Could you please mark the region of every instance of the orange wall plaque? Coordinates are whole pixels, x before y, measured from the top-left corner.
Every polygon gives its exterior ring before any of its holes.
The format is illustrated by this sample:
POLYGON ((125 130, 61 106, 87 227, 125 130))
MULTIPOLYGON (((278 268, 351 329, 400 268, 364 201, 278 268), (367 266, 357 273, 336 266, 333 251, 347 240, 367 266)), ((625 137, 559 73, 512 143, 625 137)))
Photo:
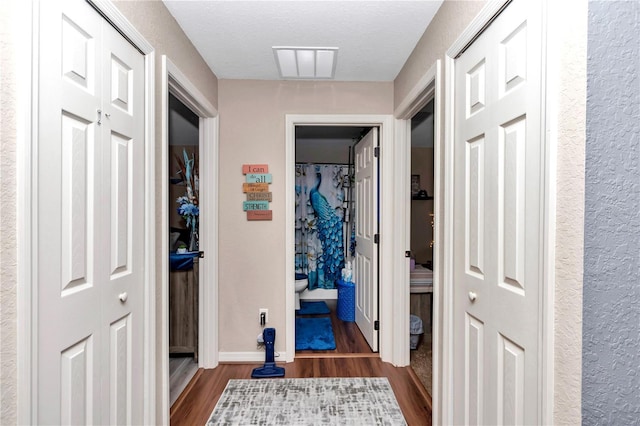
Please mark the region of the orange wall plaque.
POLYGON ((265 183, 243 183, 243 191, 244 193, 253 192, 269 192, 269 184, 265 183))

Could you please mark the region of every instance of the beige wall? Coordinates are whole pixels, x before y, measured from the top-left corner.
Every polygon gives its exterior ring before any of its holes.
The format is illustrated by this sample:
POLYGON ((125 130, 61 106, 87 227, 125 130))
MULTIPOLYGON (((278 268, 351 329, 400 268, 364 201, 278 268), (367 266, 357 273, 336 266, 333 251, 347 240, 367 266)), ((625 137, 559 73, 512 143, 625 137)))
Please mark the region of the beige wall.
POLYGON ((277 329, 276 351, 285 351, 285 239, 285 193, 285 114, 391 114, 393 107, 392 83, 296 82, 238 80, 219 80, 220 139, 220 199, 219 248, 220 348, 221 352, 256 351, 256 338, 260 330, 258 319, 258 308, 269 308, 269 325, 277 329), (248 222, 241 206, 245 197, 242 191, 243 176, 241 166, 247 163, 267 163, 274 179, 270 187, 273 194, 273 221, 248 222))
POLYGON ((465 1, 455 0, 445 0, 431 22, 398 75, 394 81, 394 107, 398 107, 421 77, 435 64, 436 60, 444 60, 445 53, 464 30, 485 4, 484 0, 465 1))

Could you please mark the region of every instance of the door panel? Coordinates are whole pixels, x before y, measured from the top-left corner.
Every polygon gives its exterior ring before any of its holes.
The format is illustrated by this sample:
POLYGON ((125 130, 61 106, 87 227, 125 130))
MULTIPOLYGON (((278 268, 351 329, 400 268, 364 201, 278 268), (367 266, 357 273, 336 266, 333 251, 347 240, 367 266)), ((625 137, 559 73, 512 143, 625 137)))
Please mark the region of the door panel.
POLYGON ((131 424, 132 405, 130 404, 132 393, 131 355, 132 347, 132 338, 131 315, 127 316, 113 323, 110 328, 110 384, 110 403, 109 412, 110 416, 109 421, 110 424, 131 424))
POLYGON ((527 58, 541 58, 540 6, 535 2, 513 1, 455 61, 454 177, 454 395, 454 422, 458 424, 504 424, 539 423, 538 373, 539 369, 539 328, 541 244, 542 233, 541 212, 543 207, 540 188, 542 184, 541 84, 540 61, 527 58))
POLYGON ((61 411, 61 424, 90 424, 94 418, 93 395, 95 388, 93 380, 95 368, 93 361, 93 338, 89 337, 80 341, 67 349, 62 351, 60 359, 61 369, 60 385, 61 411))
POLYGON ((142 404, 131 402, 143 400, 142 329, 143 247, 144 211, 142 204, 144 162, 143 57, 84 1, 40 3, 39 137, 37 148, 37 238, 35 258, 38 264, 37 376, 38 424, 142 424, 142 404), (117 77, 111 76, 112 58, 118 60, 117 77), (115 93, 119 105, 113 107, 109 93, 115 93))
POLYGON ((374 325, 378 318, 378 283, 377 246, 374 242, 374 238, 377 231, 377 210, 378 202, 377 198, 378 176, 377 159, 374 155, 374 149, 378 144, 378 128, 373 128, 355 147, 355 181, 356 203, 356 246, 354 280, 356 287, 356 323, 374 352, 378 350, 378 331, 374 329, 374 325))
POLYGON ((103 30, 102 62, 104 79, 103 84, 103 100, 104 116, 102 128, 104 137, 102 146, 104 163, 105 202, 106 225, 103 237, 111 257, 103 291, 103 318, 105 325, 110 324, 110 331, 105 330, 104 348, 112 355, 108 389, 111 402, 103 407, 104 413, 110 413, 109 422, 113 424, 136 424, 142 421, 142 404, 138 403, 143 396, 142 380, 143 362, 143 324, 141 320, 143 312, 143 272, 144 208, 143 204, 144 172, 144 113, 143 106, 144 92, 143 83, 144 61, 142 55, 111 26, 105 23, 103 30), (118 362, 113 362, 115 355, 118 362))

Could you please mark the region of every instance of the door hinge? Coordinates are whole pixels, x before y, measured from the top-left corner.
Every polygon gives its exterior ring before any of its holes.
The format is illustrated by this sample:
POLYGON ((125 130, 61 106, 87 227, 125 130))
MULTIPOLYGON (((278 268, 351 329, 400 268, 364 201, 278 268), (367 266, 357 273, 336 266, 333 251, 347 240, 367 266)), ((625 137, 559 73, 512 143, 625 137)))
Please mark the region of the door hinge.
POLYGON ((199 251, 199 258, 204 258, 205 256, 205 252, 203 251, 199 251))
POLYGON ((411 256, 411 251, 405 251, 405 258, 410 258, 411 256))
POLYGON ((374 157, 376 157, 376 158, 380 156, 380 147, 375 147, 374 150, 374 157))
POLYGON ((376 320, 374 322, 374 330, 378 331, 379 329, 379 322, 380 321, 376 320))
POLYGON ((379 234, 375 234, 374 237, 374 242, 375 244, 379 244, 379 234))

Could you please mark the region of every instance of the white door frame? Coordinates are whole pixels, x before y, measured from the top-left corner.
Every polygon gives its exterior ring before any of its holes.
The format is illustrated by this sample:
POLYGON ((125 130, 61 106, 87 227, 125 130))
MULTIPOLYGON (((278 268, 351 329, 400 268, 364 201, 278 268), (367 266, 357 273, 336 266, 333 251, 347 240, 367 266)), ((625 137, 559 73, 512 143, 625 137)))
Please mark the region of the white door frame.
POLYGON ((380 244, 379 251, 381 259, 379 281, 379 353, 382 360, 398 366, 406 366, 400 346, 405 340, 408 348, 408 335, 402 337, 401 333, 405 328, 408 334, 408 315, 405 322, 396 314, 402 301, 401 286, 397 285, 395 274, 398 270, 399 261, 404 262, 404 250, 399 256, 395 242, 400 232, 393 232, 397 229, 396 207, 399 203, 397 199, 394 146, 394 121, 392 115, 375 115, 357 114, 353 115, 287 114, 285 118, 285 170, 285 266, 286 351, 285 358, 286 362, 293 362, 295 355, 295 293, 294 289, 295 251, 295 127, 304 125, 325 126, 354 126, 369 127, 380 126, 380 204, 380 244))
MULTIPOLYGON (((450 424, 453 420, 453 400, 462 394, 454 394, 453 383, 453 251, 453 220, 454 158, 453 154, 454 128, 454 108, 455 58, 465 50, 499 14, 512 0, 490 0, 448 50, 445 56, 445 101, 447 108, 444 113, 445 123, 444 156, 444 242, 442 287, 443 295, 443 337, 441 406, 442 410, 440 419, 442 424, 450 424)), ((555 125, 549 118, 546 101, 553 93, 553 85, 544 79, 551 64, 547 61, 548 48, 546 42, 549 29, 546 24, 548 0, 543 0, 543 23, 542 58, 531 58, 540 61, 543 70, 541 135, 543 135, 543 150, 545 154, 543 168, 544 193, 543 200, 543 219, 542 252, 540 267, 541 286, 539 339, 541 368, 539 372, 540 398, 539 416, 542 424, 553 424, 554 380, 554 333, 553 328, 554 316, 555 260, 555 214, 556 174, 555 125)))
MULTIPOLYGON (((437 59, 410 91, 394 112, 396 119, 396 154, 398 158, 398 166, 396 173, 400 178, 397 183, 398 203, 398 216, 404 225, 403 230, 398 238, 400 246, 399 251, 410 251, 411 219, 411 200, 410 185, 411 163, 411 118, 431 100, 435 100, 434 117, 434 245, 433 303, 432 368, 433 372, 432 389, 432 416, 434 424, 443 424, 439 421, 441 410, 441 380, 440 367, 442 355, 442 295, 443 247, 440 236, 443 219, 440 214, 443 201, 441 186, 443 171, 441 167, 443 146, 441 126, 441 113, 443 109, 441 98, 442 79, 441 74, 441 61, 437 59)), ((398 276, 402 277, 398 282, 403 290, 402 299, 399 308, 394 314, 401 318, 406 318, 406 331, 402 332, 405 341, 399 346, 406 349, 402 355, 406 366, 410 364, 409 334, 410 292, 410 258, 405 258, 398 276)))
MULTIPOLYGON (((37 220, 37 193, 38 171, 36 166, 39 146, 38 85, 40 11, 38 2, 25 2, 25 14, 29 14, 30 26, 24 33, 25 54, 19 66, 26 76, 32 77, 20 87, 19 101, 20 115, 17 143, 17 175, 18 179, 17 200, 18 251, 17 256, 18 281, 17 286, 18 305, 17 322, 18 396, 17 419, 18 424, 33 424, 38 417, 36 395, 38 378, 37 361, 38 286, 37 249, 38 233, 37 220)), ((155 53, 153 47, 109 0, 86 0, 143 54, 145 66, 144 84, 145 92, 145 175, 145 189, 144 270, 144 357, 147 361, 144 365, 144 394, 150 396, 144 399, 144 424, 155 424, 156 393, 155 374, 155 239, 155 117, 154 113, 155 101, 155 53)))
POLYGON ((162 58, 161 142, 162 162, 161 160, 162 203, 161 224, 162 222, 161 252, 168 254, 160 258, 161 274, 161 327, 160 331, 162 368, 162 402, 163 424, 168 424, 169 406, 169 260, 169 175, 169 158, 168 153, 169 143, 168 124, 169 92, 176 97, 199 117, 199 151, 200 163, 206 166, 200 168, 200 210, 207 215, 199 226, 200 244, 199 250, 205 252, 205 257, 200 260, 198 283, 199 294, 198 313, 198 368, 215 368, 218 364, 218 319, 217 315, 218 289, 218 123, 218 111, 197 88, 165 54, 162 58))

